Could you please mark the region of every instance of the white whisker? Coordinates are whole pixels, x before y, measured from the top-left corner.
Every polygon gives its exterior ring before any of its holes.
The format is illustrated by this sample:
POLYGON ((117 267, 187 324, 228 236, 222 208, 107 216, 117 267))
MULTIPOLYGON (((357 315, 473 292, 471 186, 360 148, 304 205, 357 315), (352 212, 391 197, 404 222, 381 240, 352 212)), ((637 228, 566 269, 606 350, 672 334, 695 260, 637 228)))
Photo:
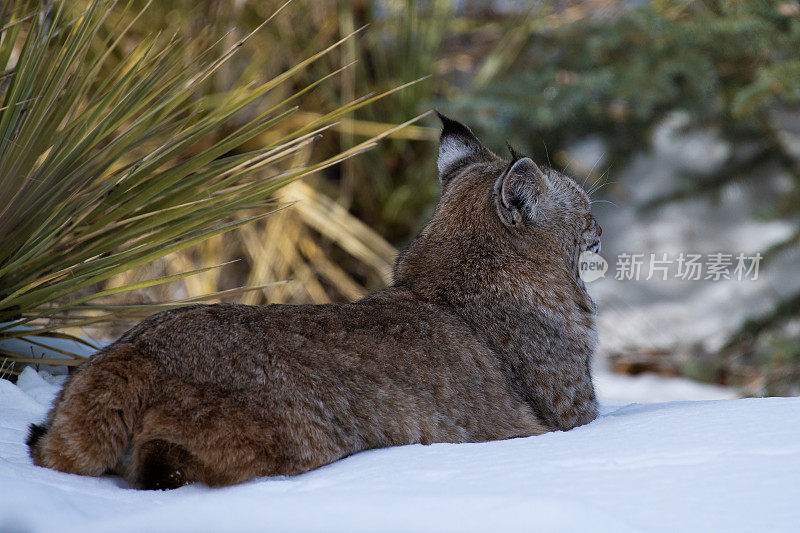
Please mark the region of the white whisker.
POLYGON ((602 199, 600 200, 596 200, 592 201, 592 203, 593 205, 599 203, 607 203, 617 208, 619 208, 619 206, 613 202, 609 200, 602 199))
POLYGON ((548 160, 548 166, 552 167, 549 156, 549 152, 546 145, 545 141, 544 140, 542 141, 546 152, 547 162, 548 160))

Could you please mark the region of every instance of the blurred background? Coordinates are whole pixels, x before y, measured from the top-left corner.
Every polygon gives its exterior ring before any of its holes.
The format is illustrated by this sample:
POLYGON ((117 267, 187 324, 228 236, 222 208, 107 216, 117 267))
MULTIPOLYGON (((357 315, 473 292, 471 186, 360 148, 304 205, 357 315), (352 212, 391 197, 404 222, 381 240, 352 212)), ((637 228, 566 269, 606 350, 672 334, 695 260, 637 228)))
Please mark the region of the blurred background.
MULTIPOLYGON (((233 150, 241 154, 329 113, 359 97, 419 81, 337 119, 321 139, 292 155, 300 165, 325 160, 435 107, 470 126, 489 147, 501 154, 507 141, 536 160, 572 175, 594 193, 594 212, 604 229, 603 255, 610 265, 605 277, 588 284, 599 308, 600 353, 597 358, 597 382, 603 397, 620 400, 664 400, 800 394, 800 78, 800 4, 795 1, 643 1, 384 0, 294 1, 242 46, 202 90, 212 106, 218 94, 240 90, 274 77, 365 25, 369 26, 242 111, 211 135, 219 140, 269 107, 343 66, 347 68, 294 99, 299 109, 291 118, 233 150), (675 259, 680 253, 762 254, 757 279, 681 280, 675 275, 647 277, 650 253, 675 259), (640 279, 614 279, 619 256, 642 253, 645 260, 640 279)), ((101 298, 106 306, 171 302, 212 294, 210 301, 232 301, 250 304, 340 302, 354 300, 390 282, 393 258, 427 221, 438 197, 435 163, 438 122, 429 116, 390 135, 364 153, 272 191, 271 198, 289 206, 269 216, 113 276, 81 291, 98 291, 230 262, 224 266, 167 283, 101 298), (235 291, 247 285, 259 290, 235 291)), ((120 62, 148 35, 178 36, 184 40, 179 52, 189 64, 210 43, 222 50, 235 45, 283 4, 269 0, 161 0, 151 3, 135 0, 126 12, 121 5, 111 20, 131 25, 115 52, 120 62)), ((140 317, 129 313, 114 320, 72 328, 67 316, 59 323, 68 334, 103 342, 112 340, 140 317)))

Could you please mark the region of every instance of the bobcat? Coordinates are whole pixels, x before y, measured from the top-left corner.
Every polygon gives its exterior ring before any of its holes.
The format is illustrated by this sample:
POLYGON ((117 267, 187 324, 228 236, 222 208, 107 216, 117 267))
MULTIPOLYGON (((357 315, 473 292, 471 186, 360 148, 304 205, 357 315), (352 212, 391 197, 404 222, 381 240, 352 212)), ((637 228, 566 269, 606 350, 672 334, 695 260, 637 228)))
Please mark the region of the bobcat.
POLYGON ((590 198, 572 179, 511 151, 511 161, 501 159, 484 146, 466 126, 440 114, 442 124, 438 164, 441 198, 430 222, 396 261, 393 284, 354 303, 335 305, 200 305, 161 312, 143 321, 82 365, 61 391, 44 425, 31 425, 28 443, 35 465, 86 475, 119 474, 139 489, 168 489, 198 480, 210 486, 230 485, 260 476, 300 474, 365 449, 417 443, 472 442, 536 435, 586 424, 597 416, 597 404, 590 374, 590 358, 596 345, 595 306, 578 274, 578 257, 585 249, 598 249, 601 230, 590 212, 590 198))

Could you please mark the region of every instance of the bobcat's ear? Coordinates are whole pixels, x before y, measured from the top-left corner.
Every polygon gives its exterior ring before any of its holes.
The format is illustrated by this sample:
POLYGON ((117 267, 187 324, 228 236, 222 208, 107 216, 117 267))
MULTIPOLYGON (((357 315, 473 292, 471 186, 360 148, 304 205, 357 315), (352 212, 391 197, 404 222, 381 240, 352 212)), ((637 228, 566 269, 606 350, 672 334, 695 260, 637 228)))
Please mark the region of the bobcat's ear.
POLYGON ((439 172, 439 181, 442 186, 453 176, 455 170, 467 164, 483 161, 494 157, 491 151, 482 144, 468 127, 461 123, 445 116, 437 111, 438 116, 443 126, 440 138, 439 153, 437 165, 439 172))
POLYGON ((495 201, 498 214, 502 222, 509 227, 520 227, 526 223, 533 221, 536 217, 539 200, 546 186, 544 176, 541 170, 530 158, 524 157, 512 163, 495 183, 495 201))

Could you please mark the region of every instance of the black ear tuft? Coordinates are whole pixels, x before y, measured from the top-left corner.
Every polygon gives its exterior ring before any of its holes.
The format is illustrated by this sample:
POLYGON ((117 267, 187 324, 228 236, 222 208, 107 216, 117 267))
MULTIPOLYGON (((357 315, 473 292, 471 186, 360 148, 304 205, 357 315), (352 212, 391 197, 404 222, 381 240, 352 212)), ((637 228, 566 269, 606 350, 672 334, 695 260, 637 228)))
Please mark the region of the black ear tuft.
POLYGON ((440 183, 444 184, 451 177, 453 171, 467 164, 488 160, 494 158, 493 153, 484 146, 467 126, 436 111, 437 115, 442 123, 442 130, 440 138, 438 165, 440 183))
POLYGON ((506 145, 512 157, 511 165, 517 161, 523 157, 511 146, 509 142, 506 142, 506 145))
POLYGON ((436 113, 442 124, 442 131, 440 136, 440 140, 450 136, 456 136, 468 139, 472 138, 477 139, 472 131, 465 125, 446 116, 437 110, 436 113))

